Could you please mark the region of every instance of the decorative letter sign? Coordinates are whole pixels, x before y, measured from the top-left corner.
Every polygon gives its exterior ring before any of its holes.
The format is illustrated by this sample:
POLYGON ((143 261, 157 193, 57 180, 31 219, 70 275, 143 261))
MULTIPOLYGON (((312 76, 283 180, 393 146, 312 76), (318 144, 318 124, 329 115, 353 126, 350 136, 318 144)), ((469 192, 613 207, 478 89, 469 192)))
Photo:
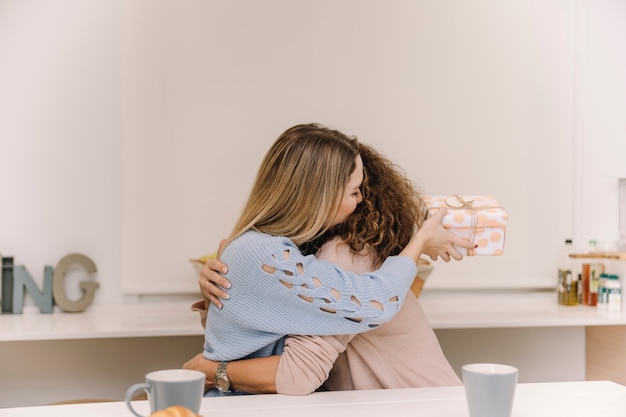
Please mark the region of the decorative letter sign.
POLYGON ((93 301, 96 289, 99 288, 99 283, 92 281, 81 281, 79 287, 83 293, 83 297, 75 302, 68 299, 65 293, 65 286, 66 274, 72 264, 78 264, 84 267, 89 274, 95 274, 97 270, 93 261, 84 255, 78 254, 72 254, 66 256, 60 260, 55 269, 53 283, 53 293, 55 302, 63 311, 70 312, 80 312, 85 310, 93 301))
POLYGON ((80 299, 75 301, 68 299, 65 290, 66 275, 73 265, 82 266, 91 276, 97 272, 94 262, 86 256, 81 254, 71 254, 62 258, 58 263, 55 270, 50 266, 44 266, 43 290, 40 292, 36 283, 23 265, 13 265, 13 258, 2 258, 2 313, 22 314, 23 310, 25 291, 30 294, 41 313, 52 313, 54 304, 58 305, 63 312, 82 312, 93 302, 96 290, 100 287, 98 283, 93 281, 80 281, 79 287, 84 295, 80 299))
POLYGON ((13 266, 13 257, 2 257, 2 269, 0 272, 0 277, 2 277, 2 282, 1 287, 2 295, 7 294, 7 296, 2 298, 1 313, 13 313, 13 289, 14 285, 13 266))

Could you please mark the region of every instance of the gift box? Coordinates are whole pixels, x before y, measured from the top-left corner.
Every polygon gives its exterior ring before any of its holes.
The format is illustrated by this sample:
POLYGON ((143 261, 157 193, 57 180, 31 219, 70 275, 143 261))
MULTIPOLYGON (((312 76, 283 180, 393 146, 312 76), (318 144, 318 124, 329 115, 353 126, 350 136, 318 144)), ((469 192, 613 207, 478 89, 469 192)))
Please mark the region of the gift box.
POLYGON ((471 196, 452 195, 448 196, 425 196, 424 199, 430 213, 432 214, 442 207, 446 207, 448 211, 441 224, 450 230, 456 235, 468 239, 478 246, 474 249, 469 251, 462 248, 457 248, 461 254, 469 256, 478 255, 498 256, 503 254, 508 216, 497 200, 492 196, 471 196))

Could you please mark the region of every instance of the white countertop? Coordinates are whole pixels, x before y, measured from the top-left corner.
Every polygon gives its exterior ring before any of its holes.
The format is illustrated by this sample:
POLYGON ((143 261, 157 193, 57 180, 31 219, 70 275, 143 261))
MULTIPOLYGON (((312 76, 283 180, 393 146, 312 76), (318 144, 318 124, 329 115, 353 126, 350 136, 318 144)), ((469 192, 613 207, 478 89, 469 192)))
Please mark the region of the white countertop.
POLYGON ((42 314, 37 311, 17 315, 6 314, 0 315, 0 341, 52 340, 139 337, 203 335, 203 331, 197 312, 191 311, 191 302, 163 302, 137 303, 114 305, 92 305, 86 311, 78 313, 55 312, 51 314, 42 314))
MULTIPOLYGON (((0 314, 0 341, 18 341, 166 336, 190 336, 203 334, 198 314, 190 310, 191 303, 187 301, 155 301, 115 305, 92 305, 85 312, 41 314, 37 310, 18 315, 0 314)), ((556 293, 534 292, 425 292, 419 298, 432 326, 437 329, 509 328, 522 327, 544 327, 626 325, 626 313, 608 316, 589 306, 563 306, 556 304, 556 293)))
MULTIPOLYGON (((450 387, 326 392, 302 396, 288 396, 277 394, 214 398, 203 398, 200 413, 204 417, 216 416, 225 417, 313 417, 328 416, 390 417, 411 416, 431 417, 468 416, 465 394, 462 386, 450 387)), ((556 416, 579 417, 599 416, 604 417, 624 417, 626 413, 626 387, 609 381, 574 382, 518 384, 511 417, 552 417, 556 416)), ((98 403, 0 409, 0 416, 15 417, 127 417, 131 415, 124 402, 98 403)), ((147 401, 136 401, 134 405, 138 412, 149 414, 147 401)))
POLYGON ((626 312, 610 313, 600 312, 595 307, 582 305, 574 306, 558 305, 556 292, 536 292, 514 291, 502 292, 498 291, 484 292, 450 292, 438 291, 423 293, 420 297, 420 302, 433 328, 438 329, 544 327, 588 326, 615 325, 626 325, 626 312))

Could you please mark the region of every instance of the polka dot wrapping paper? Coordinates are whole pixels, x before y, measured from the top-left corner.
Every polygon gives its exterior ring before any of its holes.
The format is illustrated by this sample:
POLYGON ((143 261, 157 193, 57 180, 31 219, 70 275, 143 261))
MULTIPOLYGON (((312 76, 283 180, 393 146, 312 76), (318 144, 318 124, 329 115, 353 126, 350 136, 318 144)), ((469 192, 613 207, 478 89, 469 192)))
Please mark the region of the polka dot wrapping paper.
POLYGON ((442 222, 443 226, 451 230, 455 235, 469 239, 478 246, 474 249, 468 251, 462 248, 457 248, 463 255, 472 256, 476 255, 499 256, 503 254, 508 216, 498 201, 492 196, 474 196, 451 195, 447 196, 425 196, 424 199, 431 215, 444 206, 448 211, 442 222))

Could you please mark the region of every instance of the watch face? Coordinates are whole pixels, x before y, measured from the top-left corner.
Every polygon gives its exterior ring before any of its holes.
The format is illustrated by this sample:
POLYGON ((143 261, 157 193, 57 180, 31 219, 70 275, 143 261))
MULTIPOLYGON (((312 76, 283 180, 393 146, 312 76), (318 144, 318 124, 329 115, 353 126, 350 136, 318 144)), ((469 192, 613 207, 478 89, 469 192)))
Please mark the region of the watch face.
POLYGON ((227 379, 221 378, 217 378, 215 381, 216 388, 221 391, 226 392, 230 390, 230 383, 227 379))

